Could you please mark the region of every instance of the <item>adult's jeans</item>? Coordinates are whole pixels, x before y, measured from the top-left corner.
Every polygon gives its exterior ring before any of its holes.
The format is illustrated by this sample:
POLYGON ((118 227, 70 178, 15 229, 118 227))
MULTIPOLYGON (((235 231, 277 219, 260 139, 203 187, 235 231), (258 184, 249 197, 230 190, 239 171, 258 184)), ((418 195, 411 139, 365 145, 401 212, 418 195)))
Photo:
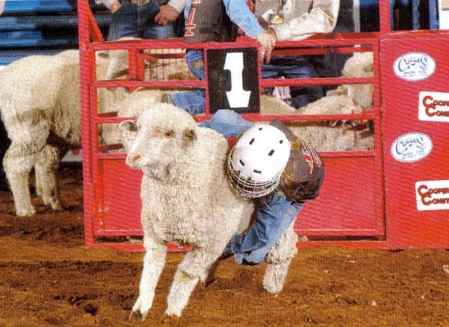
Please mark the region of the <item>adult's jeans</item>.
MULTIPOLYGON (((204 90, 193 90, 195 91, 177 92, 171 93, 172 99, 175 105, 183 109, 193 116, 205 112, 205 94, 204 90)), ((204 63, 204 54, 202 50, 187 50, 185 56, 186 62, 191 72, 200 80, 205 80, 204 63)))
POLYGON ((131 37, 147 39, 160 39, 173 38, 179 36, 176 26, 176 21, 166 25, 162 25, 155 23, 154 18, 159 13, 161 5, 166 4, 169 0, 152 0, 147 3, 139 5, 129 2, 123 2, 121 7, 116 12, 111 15, 111 21, 108 36, 108 40, 111 41, 126 37, 131 37))
MULTIPOLYGON (((277 56, 272 57, 269 64, 262 64, 261 71, 261 75, 263 79, 275 79, 283 77, 287 78, 314 78, 319 77, 313 58, 309 58, 305 56, 277 56)), ((319 99, 324 96, 324 89, 320 86, 313 86, 309 87, 290 87, 290 92, 292 104, 295 108, 300 108, 319 99)), ((272 89, 267 90, 272 92, 272 89)))

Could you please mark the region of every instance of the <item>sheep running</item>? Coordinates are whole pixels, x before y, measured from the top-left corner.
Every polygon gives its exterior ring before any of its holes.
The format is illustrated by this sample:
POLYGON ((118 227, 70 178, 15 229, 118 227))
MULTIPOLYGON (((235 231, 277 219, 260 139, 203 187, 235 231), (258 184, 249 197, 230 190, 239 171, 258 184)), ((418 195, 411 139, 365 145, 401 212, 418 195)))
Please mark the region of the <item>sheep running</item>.
MULTIPOLYGON (((28 180, 32 169, 34 168, 35 176, 36 193, 41 196, 44 204, 49 205, 55 210, 61 210, 62 206, 58 193, 56 173, 61 158, 70 149, 79 149, 81 145, 80 77, 79 64, 79 50, 68 50, 52 56, 37 55, 25 57, 12 63, 4 68, 0 73, 0 104, 1 116, 10 139, 11 144, 4 157, 3 164, 13 195, 17 216, 31 216, 36 212, 31 202, 28 180)), ((105 108, 123 97, 125 93, 122 91, 102 89, 98 92, 100 108, 105 108)), ((98 75, 105 76, 109 65, 109 59, 97 58, 97 69, 98 75)))
MULTIPOLYGON (((145 254, 138 298, 130 314, 139 313, 144 320, 151 307, 157 283, 164 267, 167 251, 165 243, 190 244, 193 248, 178 266, 168 297, 168 305, 165 314, 179 316, 187 304, 190 296, 198 281, 206 282, 210 268, 223 252, 228 242, 234 233, 242 233, 248 226, 254 207, 252 202, 234 193, 226 176, 226 161, 228 150, 228 143, 222 135, 210 129, 199 127, 191 116, 181 109, 169 104, 159 103, 142 112, 137 121, 127 120, 120 123, 120 129, 126 133, 134 133, 131 145, 124 145, 130 148, 125 162, 132 168, 142 170, 141 198, 142 202, 141 221, 143 226, 145 254)), ((263 282, 264 288, 271 293, 281 292, 291 260, 297 252, 296 243, 298 239, 292 225, 267 256, 268 267, 263 282)))

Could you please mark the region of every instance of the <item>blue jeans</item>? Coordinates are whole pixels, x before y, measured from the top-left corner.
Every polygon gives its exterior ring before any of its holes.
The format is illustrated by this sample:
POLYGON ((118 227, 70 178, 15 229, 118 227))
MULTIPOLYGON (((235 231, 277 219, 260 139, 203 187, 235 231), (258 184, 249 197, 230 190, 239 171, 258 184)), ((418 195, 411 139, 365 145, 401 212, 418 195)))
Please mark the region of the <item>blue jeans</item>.
MULTIPOLYGON (((172 99, 175 105, 183 109, 193 116, 205 112, 205 92, 201 90, 192 91, 171 93, 172 99)), ((203 51, 199 50, 187 50, 185 55, 186 63, 191 71, 199 80, 205 80, 204 63, 204 55, 203 51)))
MULTIPOLYGON (((262 64, 261 73, 262 78, 267 79, 276 79, 281 77, 290 78, 314 78, 319 77, 312 58, 310 58, 303 56, 276 56, 271 59, 269 64, 262 64)), ((295 108, 300 108, 319 99, 324 96, 324 91, 322 86, 313 86, 309 87, 290 87, 290 91, 292 104, 295 108)))
POLYGON ((160 5, 161 5, 167 2, 166 0, 154 0, 142 5, 138 5, 128 2, 123 2, 121 7, 113 14, 111 16, 111 21, 108 36, 108 41, 116 40, 125 37, 131 37, 147 39, 160 39, 173 38, 178 36, 175 22, 165 25, 160 25, 154 22, 154 18, 159 12, 160 5))
POLYGON ((236 137, 240 135, 245 131, 252 127, 253 124, 245 120, 236 112, 232 110, 228 109, 220 109, 213 115, 212 119, 203 122, 198 126, 202 127, 206 127, 214 130, 220 133, 226 137, 236 137))
POLYGON ((280 195, 274 194, 267 204, 261 207, 257 213, 257 218, 255 222, 245 234, 236 234, 232 237, 225 250, 226 253, 232 253, 235 257, 235 261, 239 264, 255 265, 264 262, 266 256, 270 250, 287 230, 296 217, 298 213, 302 208, 303 204, 295 203, 280 195))

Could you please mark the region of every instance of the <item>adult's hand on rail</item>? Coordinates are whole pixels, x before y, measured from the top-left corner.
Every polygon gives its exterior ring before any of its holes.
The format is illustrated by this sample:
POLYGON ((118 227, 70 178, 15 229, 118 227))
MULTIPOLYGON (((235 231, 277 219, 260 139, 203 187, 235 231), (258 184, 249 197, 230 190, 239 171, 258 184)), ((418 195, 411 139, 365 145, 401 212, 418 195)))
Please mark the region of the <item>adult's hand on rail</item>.
POLYGON ((272 49, 273 49, 276 43, 277 38, 275 33, 273 30, 269 29, 269 30, 260 34, 257 38, 257 40, 260 45, 260 53, 262 62, 269 63, 271 56, 272 49))
POLYGON ((156 15, 154 19, 155 23, 162 25, 166 25, 176 20, 179 15, 179 14, 174 8, 169 5, 162 5, 158 14, 156 15))

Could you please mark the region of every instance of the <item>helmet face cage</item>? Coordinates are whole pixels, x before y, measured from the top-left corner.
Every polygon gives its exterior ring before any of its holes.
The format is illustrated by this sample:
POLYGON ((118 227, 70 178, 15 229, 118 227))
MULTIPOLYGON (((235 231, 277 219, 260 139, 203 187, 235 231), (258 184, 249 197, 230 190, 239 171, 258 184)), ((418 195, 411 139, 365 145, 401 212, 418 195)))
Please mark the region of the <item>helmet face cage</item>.
POLYGON ((229 153, 227 164, 227 170, 230 181, 234 189, 240 193, 243 197, 255 198, 264 196, 272 192, 279 185, 281 175, 285 168, 290 156, 290 144, 284 133, 274 126, 258 124, 254 126, 244 133, 235 146, 229 153))
POLYGON ((275 177, 268 181, 262 182, 257 182, 251 179, 251 177, 246 176, 234 167, 232 160, 232 154, 235 149, 232 149, 228 157, 227 166, 227 170, 228 176, 231 182, 232 187, 241 195, 248 198, 256 198, 261 197, 267 195, 276 189, 280 182, 280 177, 283 172, 279 172, 275 177))

